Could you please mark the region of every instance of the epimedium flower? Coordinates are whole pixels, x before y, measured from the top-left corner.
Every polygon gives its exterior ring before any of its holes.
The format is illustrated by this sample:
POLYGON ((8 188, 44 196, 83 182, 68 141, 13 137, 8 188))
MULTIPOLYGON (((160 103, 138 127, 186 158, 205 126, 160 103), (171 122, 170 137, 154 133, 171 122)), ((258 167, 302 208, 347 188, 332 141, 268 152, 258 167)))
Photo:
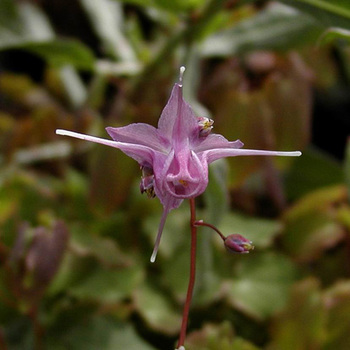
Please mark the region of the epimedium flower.
POLYGON ((182 78, 186 67, 181 67, 179 81, 174 84, 169 100, 161 114, 157 128, 144 123, 136 123, 117 128, 109 127, 105 129, 113 140, 105 139, 60 129, 56 130, 56 134, 68 136, 117 148, 138 162, 143 172, 140 186, 141 192, 145 192, 150 197, 157 196, 163 205, 163 212, 160 222, 154 249, 151 258, 151 262, 155 261, 162 233, 167 216, 170 211, 180 206, 183 200, 197 197, 204 192, 208 184, 208 165, 216 160, 227 157, 260 155, 265 156, 301 156, 301 151, 287 152, 246 149, 242 148, 243 144, 240 140, 229 141, 222 135, 211 133, 213 121, 205 117, 196 117, 190 105, 184 100, 182 92, 182 78))

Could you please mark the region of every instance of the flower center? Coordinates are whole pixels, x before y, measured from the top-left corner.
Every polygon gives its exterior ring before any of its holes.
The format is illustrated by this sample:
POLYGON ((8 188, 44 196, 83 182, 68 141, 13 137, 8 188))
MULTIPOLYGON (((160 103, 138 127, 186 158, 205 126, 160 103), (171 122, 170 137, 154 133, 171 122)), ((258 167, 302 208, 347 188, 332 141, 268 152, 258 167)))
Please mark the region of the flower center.
POLYGON ((182 198, 187 198, 191 197, 193 193, 197 192, 197 190, 200 185, 200 179, 196 178, 190 179, 192 180, 177 179, 176 176, 174 177, 170 175, 167 179, 168 188, 173 195, 182 198))
POLYGON ((179 182, 182 186, 187 187, 188 186, 188 182, 185 180, 180 179, 179 182))
POLYGON ((165 189, 171 196, 182 199, 187 198, 195 197, 203 192, 207 185, 207 169, 203 166, 194 152, 179 152, 177 155, 171 154, 169 157, 168 163, 164 170, 165 172, 165 189))

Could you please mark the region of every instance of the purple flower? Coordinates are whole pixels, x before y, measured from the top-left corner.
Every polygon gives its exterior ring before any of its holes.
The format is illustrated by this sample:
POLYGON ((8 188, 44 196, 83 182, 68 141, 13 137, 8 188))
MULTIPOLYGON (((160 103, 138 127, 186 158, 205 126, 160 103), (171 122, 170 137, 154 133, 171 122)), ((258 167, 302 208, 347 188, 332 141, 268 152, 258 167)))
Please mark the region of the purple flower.
POLYGON ((196 197, 204 192, 208 184, 208 165, 216 160, 226 157, 255 155, 274 156, 300 156, 302 152, 284 152, 242 149, 243 143, 239 140, 231 142, 219 134, 211 134, 213 121, 208 118, 195 116, 189 104, 184 101, 182 94, 182 78, 185 68, 181 66, 179 82, 175 83, 168 102, 163 110, 158 123, 158 128, 144 123, 137 123, 117 128, 109 127, 105 129, 114 141, 64 130, 56 130, 57 134, 94 142, 117 148, 137 161, 143 170, 144 175, 141 182, 141 191, 147 193, 151 198, 155 194, 160 200, 164 208, 160 223, 151 262, 155 261, 156 256, 167 214, 173 209, 179 207, 183 200, 196 197))

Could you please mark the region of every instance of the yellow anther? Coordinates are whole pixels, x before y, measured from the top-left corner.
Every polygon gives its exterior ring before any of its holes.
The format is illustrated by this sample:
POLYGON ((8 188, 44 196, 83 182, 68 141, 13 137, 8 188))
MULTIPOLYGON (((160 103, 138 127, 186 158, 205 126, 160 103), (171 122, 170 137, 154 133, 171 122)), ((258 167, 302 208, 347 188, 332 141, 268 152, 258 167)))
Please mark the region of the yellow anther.
POLYGON ((204 121, 203 126, 204 129, 208 129, 212 127, 214 122, 214 121, 210 119, 206 119, 208 120, 204 121))
POLYGON ((179 183, 185 187, 189 186, 188 185, 188 182, 185 180, 179 180, 179 183))

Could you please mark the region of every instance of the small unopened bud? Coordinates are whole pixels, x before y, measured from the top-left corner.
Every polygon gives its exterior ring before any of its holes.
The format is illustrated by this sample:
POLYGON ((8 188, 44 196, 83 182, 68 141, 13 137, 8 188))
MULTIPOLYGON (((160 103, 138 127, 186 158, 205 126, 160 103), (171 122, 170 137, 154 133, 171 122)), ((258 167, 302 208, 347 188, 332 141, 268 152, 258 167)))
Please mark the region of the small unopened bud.
POLYGON ((198 117, 197 119, 199 127, 199 136, 204 137, 208 136, 213 128, 214 121, 212 119, 205 117, 198 117))
POLYGON ((239 234, 232 234, 228 236, 227 236, 224 242, 224 244, 227 250, 232 253, 241 253, 239 254, 245 253, 249 253, 249 251, 254 249, 254 245, 253 247, 252 242, 239 234))
POLYGON ((146 193, 148 198, 153 198, 157 195, 155 195, 154 186, 154 180, 153 169, 149 167, 145 166, 141 166, 142 173, 140 185, 140 190, 142 194, 146 193))

